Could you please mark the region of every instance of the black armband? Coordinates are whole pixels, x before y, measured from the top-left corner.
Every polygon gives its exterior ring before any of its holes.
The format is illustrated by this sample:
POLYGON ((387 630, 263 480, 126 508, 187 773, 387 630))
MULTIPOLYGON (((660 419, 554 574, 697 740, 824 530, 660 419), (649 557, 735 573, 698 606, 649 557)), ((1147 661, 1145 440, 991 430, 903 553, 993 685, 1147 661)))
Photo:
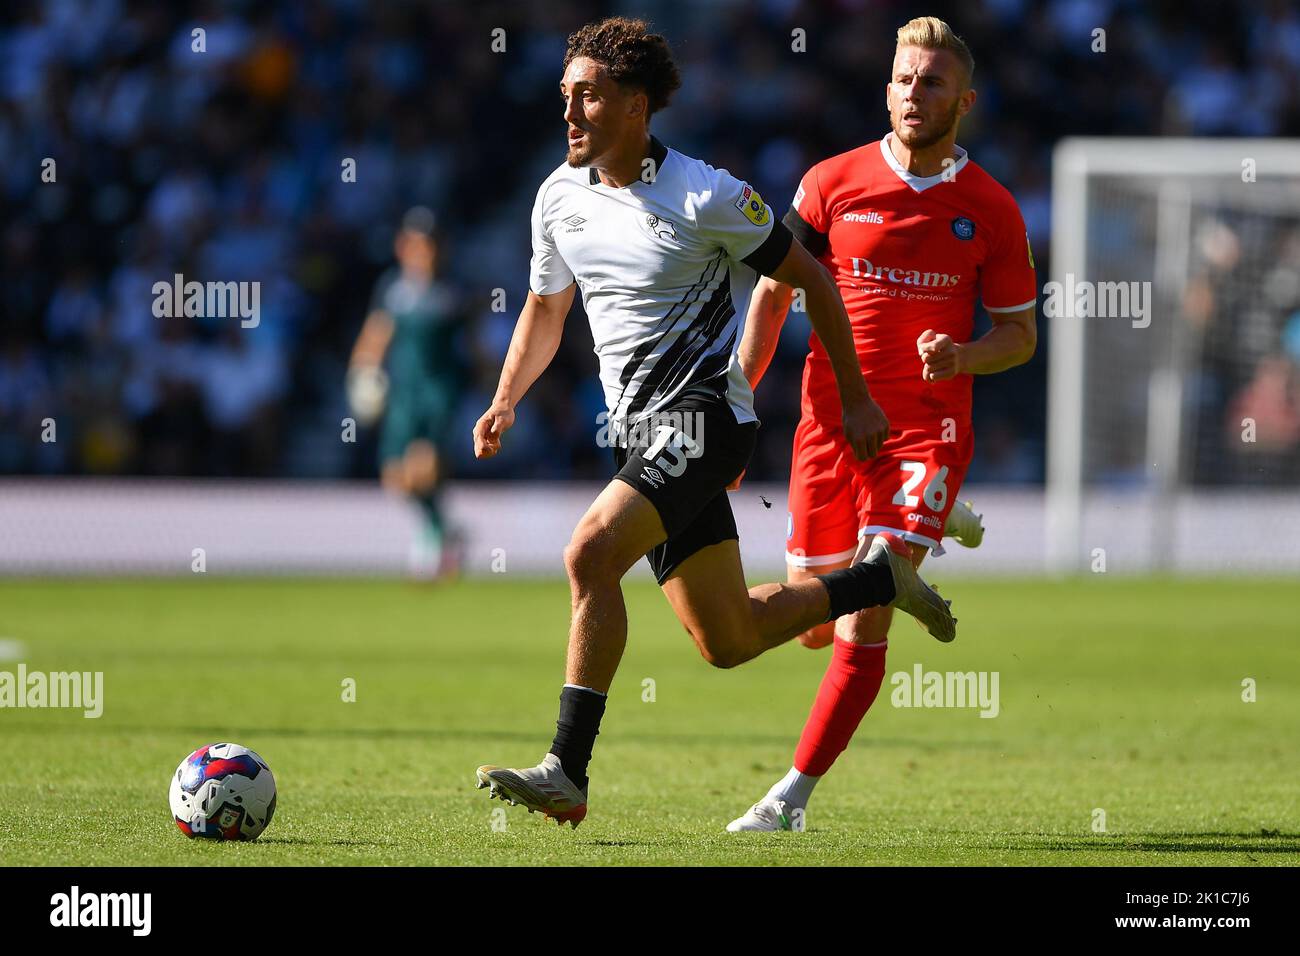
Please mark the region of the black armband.
POLYGON ((780 222, 774 222, 770 233, 760 246, 741 260, 761 275, 769 275, 778 268, 785 259, 793 241, 793 237, 788 229, 780 222))
POLYGON ((796 209, 792 206, 783 218, 784 224, 805 249, 817 259, 826 251, 828 245, 828 235, 815 229, 802 218, 796 209))

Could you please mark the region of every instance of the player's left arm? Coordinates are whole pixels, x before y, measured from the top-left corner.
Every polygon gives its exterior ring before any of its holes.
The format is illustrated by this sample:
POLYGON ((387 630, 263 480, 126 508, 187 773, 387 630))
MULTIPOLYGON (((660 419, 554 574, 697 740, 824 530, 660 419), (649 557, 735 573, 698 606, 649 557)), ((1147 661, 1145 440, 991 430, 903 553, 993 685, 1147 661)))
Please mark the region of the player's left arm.
POLYGON ((1036 349, 1036 308, 1032 305, 1020 311, 990 314, 993 326, 985 335, 970 343, 957 343, 950 336, 927 329, 916 341, 923 364, 922 375, 926 381, 940 381, 961 374, 991 374, 1001 372, 1030 361, 1036 349))
POLYGON ((928 329, 918 337, 917 346, 922 364, 922 378, 930 382, 941 381, 962 374, 993 374, 1026 363, 1036 350, 1036 276, 1032 250, 1019 209, 1008 193, 1003 203, 996 208, 995 236, 980 272, 980 290, 983 303, 992 321, 992 328, 977 340, 967 343, 957 343, 948 335, 928 329))

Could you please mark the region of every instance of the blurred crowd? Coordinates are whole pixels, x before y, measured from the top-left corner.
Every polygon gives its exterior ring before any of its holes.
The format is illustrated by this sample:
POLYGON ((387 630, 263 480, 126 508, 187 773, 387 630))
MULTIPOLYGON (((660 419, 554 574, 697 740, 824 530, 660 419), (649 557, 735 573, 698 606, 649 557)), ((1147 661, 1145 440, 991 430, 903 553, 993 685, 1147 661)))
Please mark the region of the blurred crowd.
POLYGON ((1186 465, 1191 481, 1201 485, 1274 484, 1300 488, 1300 213, 1294 208, 1300 185, 1296 183, 1288 204, 1280 202, 1271 210, 1221 208, 1193 210, 1189 255, 1190 277, 1180 307, 1196 359, 1187 381, 1190 432, 1194 437, 1186 465))
MULTIPOLYGON (((779 212, 785 208, 802 172, 819 159, 878 137, 888 130, 883 91, 897 27, 919 11, 947 18, 974 49, 979 102, 959 137, 974 159, 1010 188, 1023 209, 1043 279, 1049 264, 1050 149, 1064 135, 1300 136, 1300 16, 1289 2, 1078 0, 904 3, 861 0, 713 2, 369 3, 362 0, 135 2, 129 0, 15 0, 0 13, 0 425, 0 473, 357 477, 375 474, 374 434, 343 440, 345 366, 377 277, 392 263, 392 235, 404 210, 417 203, 435 208, 448 243, 446 275, 472 304, 455 345, 467 379, 450 454, 459 475, 518 478, 597 478, 609 475, 608 452, 594 443, 602 403, 586 323, 570 321, 559 356, 525 403, 504 454, 487 464, 472 461, 468 429, 489 399, 527 283, 528 216, 537 185, 565 152, 558 83, 566 35, 583 22, 613 12, 648 16, 668 36, 679 58, 684 88, 652 127, 665 142, 752 181, 779 212), (260 281, 260 319, 253 329, 233 319, 159 318, 152 288, 177 276, 199 281, 260 281), (806 52, 791 49, 794 30, 804 30, 806 52)), ((977 452, 970 481, 1034 482, 1043 480, 1047 335, 1032 364, 976 383, 977 452)), ((763 430, 750 478, 785 478, 808 323, 793 314, 757 401, 763 430)), ((1270 395, 1279 373, 1260 368, 1258 388, 1270 395)))

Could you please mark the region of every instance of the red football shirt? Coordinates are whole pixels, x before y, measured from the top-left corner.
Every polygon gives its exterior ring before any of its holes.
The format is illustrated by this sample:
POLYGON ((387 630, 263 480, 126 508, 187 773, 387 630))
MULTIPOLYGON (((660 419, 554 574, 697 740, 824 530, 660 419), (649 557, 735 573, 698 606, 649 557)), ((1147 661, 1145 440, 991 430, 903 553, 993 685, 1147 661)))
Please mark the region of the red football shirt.
MULTIPOLYGON (((858 355, 871 392, 893 425, 935 424, 949 417, 964 425, 970 420, 972 376, 966 375, 935 383, 925 382, 915 340, 927 329, 947 334, 961 344, 971 338, 977 296, 989 312, 1011 312, 1027 308, 1036 302, 1035 270, 1024 222, 1013 196, 958 148, 958 158, 945 174, 921 178, 907 172, 889 150, 889 135, 884 139, 824 160, 802 178, 786 223, 832 273, 850 316, 858 355)), ((829 360, 819 339, 813 334, 804 375, 803 409, 821 420, 839 422, 842 411, 829 360)))

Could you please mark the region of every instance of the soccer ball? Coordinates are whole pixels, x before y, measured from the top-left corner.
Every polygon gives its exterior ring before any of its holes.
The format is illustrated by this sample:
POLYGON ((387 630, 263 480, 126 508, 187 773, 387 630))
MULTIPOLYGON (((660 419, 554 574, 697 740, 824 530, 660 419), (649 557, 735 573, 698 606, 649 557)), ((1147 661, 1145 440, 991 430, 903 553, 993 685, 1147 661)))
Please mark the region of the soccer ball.
POLYGON ((169 796, 170 807, 177 826, 186 836, 223 840, 255 840, 270 823, 276 807, 276 786, 270 768, 257 753, 233 743, 217 743, 199 748, 182 761, 172 778, 169 796))

